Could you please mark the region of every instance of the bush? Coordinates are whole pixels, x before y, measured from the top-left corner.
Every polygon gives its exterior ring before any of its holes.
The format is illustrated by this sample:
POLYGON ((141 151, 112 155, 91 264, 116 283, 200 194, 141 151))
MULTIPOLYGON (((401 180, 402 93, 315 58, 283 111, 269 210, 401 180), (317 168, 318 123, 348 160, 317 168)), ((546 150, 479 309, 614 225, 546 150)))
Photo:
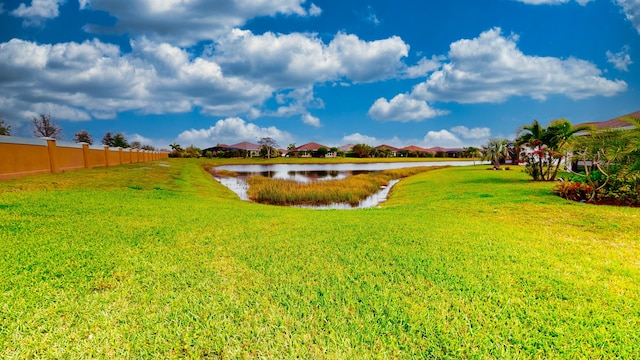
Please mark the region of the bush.
POLYGON ((569 200, 582 202, 587 201, 592 197, 593 192, 595 189, 589 185, 579 182, 560 182, 554 186, 553 190, 562 197, 569 200))

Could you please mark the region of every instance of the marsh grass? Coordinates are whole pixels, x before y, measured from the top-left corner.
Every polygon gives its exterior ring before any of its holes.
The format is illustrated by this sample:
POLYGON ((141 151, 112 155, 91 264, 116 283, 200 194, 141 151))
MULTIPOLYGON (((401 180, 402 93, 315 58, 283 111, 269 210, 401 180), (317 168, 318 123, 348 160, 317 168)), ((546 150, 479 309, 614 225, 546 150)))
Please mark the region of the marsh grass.
POLYGON ((415 174, 396 184, 389 200, 376 209, 317 211, 242 202, 202 168, 202 160, 169 159, 166 167, 153 163, 30 177, 0 182, 0 358, 474 358, 640 358, 640 241, 638 233, 640 209, 580 204, 561 199, 551 191, 552 184, 532 182, 520 171, 484 171, 485 166, 443 169, 415 174))
POLYGON ((260 176, 252 176, 247 181, 249 185, 248 195, 251 200, 261 203, 275 205, 309 205, 314 206, 345 203, 355 206, 371 195, 379 191, 384 186, 388 186, 390 181, 403 178, 423 172, 437 169, 442 167, 412 167, 414 168, 395 169, 356 175, 339 180, 333 180, 302 183, 291 180, 276 179, 260 176))

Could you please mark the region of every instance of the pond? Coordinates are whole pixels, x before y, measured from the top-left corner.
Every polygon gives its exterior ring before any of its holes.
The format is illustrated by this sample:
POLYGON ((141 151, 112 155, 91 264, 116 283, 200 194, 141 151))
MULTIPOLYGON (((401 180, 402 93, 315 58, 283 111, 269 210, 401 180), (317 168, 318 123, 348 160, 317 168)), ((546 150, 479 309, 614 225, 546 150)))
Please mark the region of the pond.
MULTIPOLYGON (((429 162, 406 162, 372 163, 304 164, 279 164, 257 165, 227 165, 215 167, 215 171, 226 170, 239 174, 235 177, 213 177, 219 182, 237 194, 241 200, 250 200, 247 194, 248 187, 247 179, 252 176, 263 176, 276 179, 291 180, 304 183, 315 181, 340 180, 353 175, 386 170, 412 167, 431 166, 463 166, 472 165, 473 161, 433 161, 429 162)), ((390 181, 388 186, 381 188, 379 192, 372 195, 355 206, 343 203, 338 203, 322 206, 298 206, 307 208, 320 209, 349 209, 373 207, 385 201, 391 189, 399 180, 390 181)))

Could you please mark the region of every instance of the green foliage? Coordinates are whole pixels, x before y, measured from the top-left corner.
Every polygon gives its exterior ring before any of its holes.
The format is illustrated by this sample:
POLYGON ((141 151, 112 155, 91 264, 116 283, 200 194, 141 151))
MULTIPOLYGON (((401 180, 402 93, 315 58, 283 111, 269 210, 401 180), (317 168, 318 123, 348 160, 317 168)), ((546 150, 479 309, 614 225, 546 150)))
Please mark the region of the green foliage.
POLYGON ((493 162, 494 169, 500 169, 500 161, 505 158, 508 154, 508 140, 499 138, 491 138, 488 142, 483 148, 483 159, 489 160, 493 162))
POLYGON ((366 144, 357 144, 352 147, 351 151, 355 156, 356 157, 363 158, 367 158, 371 156, 373 152, 374 148, 366 144))
POLYGON ((273 153, 273 150, 278 147, 277 143, 274 138, 268 137, 262 137, 258 142, 259 145, 261 145, 261 154, 264 149, 267 158, 271 158, 273 156, 275 157, 280 156, 273 153))
POLYGON ((567 156, 565 146, 571 137, 578 132, 591 129, 586 126, 573 127, 571 123, 565 119, 558 119, 552 121, 547 128, 542 127, 537 120, 534 120, 531 125, 521 127, 518 132, 520 134, 516 140, 516 149, 523 149, 519 154, 515 154, 514 159, 522 158, 526 165, 526 171, 532 177, 534 181, 550 181, 555 180, 563 158, 567 156))
POLYGON ((114 136, 113 137, 113 145, 111 145, 109 146, 116 147, 125 148, 129 148, 129 145, 125 137, 122 133, 118 133, 114 136))
POLYGON ((260 150, 260 156, 267 159, 272 158, 270 157, 276 158, 280 156, 280 151, 275 148, 272 147, 268 148, 263 146, 260 150))
POLYGON ((182 157, 191 158, 198 158, 202 156, 202 150, 199 148, 192 145, 191 145, 185 149, 182 157))
POLYGON ((5 120, 0 117, 0 135, 9 136, 11 136, 11 127, 7 122, 6 124, 5 120))
POLYGON ((202 169, 202 164, 220 164, 247 160, 169 159, 165 161, 33 176, 0 183, 0 358, 325 358, 340 359, 363 358, 528 358, 640 358, 640 282, 638 228, 640 209, 574 204, 552 194, 550 183, 531 182, 523 172, 484 171, 483 167, 450 168, 417 174, 396 184, 389 200, 379 208, 343 211, 322 211, 262 205, 241 201, 202 169))
POLYGON ((574 173, 573 181, 585 182, 592 189, 588 200, 594 202, 602 202, 632 205, 640 205, 640 124, 637 119, 626 119, 629 123, 635 126, 631 129, 620 129, 594 130, 587 136, 582 136, 575 138, 571 145, 575 159, 581 161, 584 166, 584 173, 574 173))

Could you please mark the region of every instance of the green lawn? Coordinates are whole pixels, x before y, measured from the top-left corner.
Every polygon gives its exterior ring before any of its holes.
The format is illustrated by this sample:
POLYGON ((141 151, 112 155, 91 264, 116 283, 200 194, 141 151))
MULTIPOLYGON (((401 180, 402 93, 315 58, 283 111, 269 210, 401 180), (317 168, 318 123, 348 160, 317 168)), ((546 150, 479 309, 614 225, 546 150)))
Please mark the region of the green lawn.
POLYGON ((166 161, 31 177, 0 182, 0 358, 463 358, 640 358, 640 209, 588 205, 568 202, 551 193, 551 183, 532 183, 521 171, 486 171, 487 166, 442 169, 416 175, 396 184, 389 200, 379 208, 323 211, 262 205, 239 201, 231 191, 214 181, 203 168, 204 160, 170 159, 166 161))

